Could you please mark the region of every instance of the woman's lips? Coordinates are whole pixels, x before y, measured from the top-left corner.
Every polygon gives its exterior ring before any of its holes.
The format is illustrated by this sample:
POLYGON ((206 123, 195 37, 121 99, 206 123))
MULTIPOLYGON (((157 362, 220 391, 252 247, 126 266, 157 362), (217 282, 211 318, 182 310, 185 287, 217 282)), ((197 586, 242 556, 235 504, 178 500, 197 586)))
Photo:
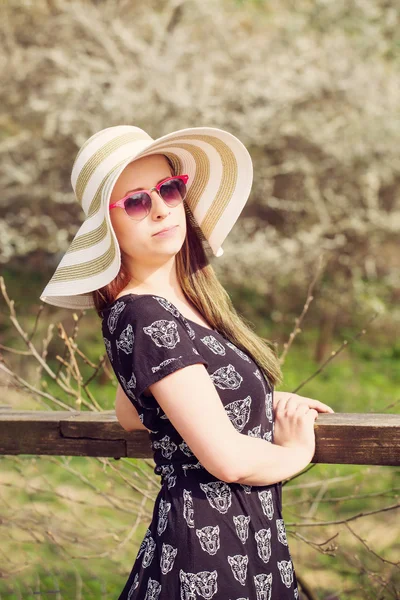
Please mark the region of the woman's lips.
POLYGON ((155 236, 152 237, 167 237, 174 234, 178 226, 176 225, 167 230, 165 230, 159 233, 153 235, 155 236))

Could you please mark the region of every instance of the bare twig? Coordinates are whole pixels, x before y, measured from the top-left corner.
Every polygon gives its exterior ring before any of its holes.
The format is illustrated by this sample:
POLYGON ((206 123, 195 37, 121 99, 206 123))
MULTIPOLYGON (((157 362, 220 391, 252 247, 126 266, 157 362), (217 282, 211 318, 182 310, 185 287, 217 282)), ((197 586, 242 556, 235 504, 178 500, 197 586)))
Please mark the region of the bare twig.
MULTIPOLYGON (((338 355, 347 347, 349 342, 345 339, 337 350, 332 351, 330 357, 324 361, 320 367, 305 380, 298 385, 291 393, 296 393, 307 383, 315 377, 324 370, 328 363, 330 362, 338 355)), ((365 328, 350 338, 353 342, 354 341, 367 332, 365 328)), ((368 324, 372 322, 380 314, 376 313, 367 321, 368 324)))
POLYGON ((321 254, 317 260, 317 267, 313 278, 309 286, 307 293, 306 301, 302 311, 299 317, 295 319, 295 325, 294 329, 290 334, 288 342, 283 344, 284 349, 279 358, 281 366, 283 365, 287 354, 297 334, 301 332, 300 326, 304 318, 313 299, 312 292, 314 288, 321 270, 322 268, 323 258, 321 254))
POLYGON ((345 522, 345 525, 349 531, 353 534, 353 536, 357 538, 369 552, 375 556, 380 560, 395 567, 396 569, 400 570, 400 561, 394 562, 384 558, 373 550, 373 549, 369 547, 365 540, 354 531, 350 526, 348 522, 345 522))
POLYGON ((286 527, 306 527, 325 526, 337 524, 343 524, 357 519, 376 514, 398 509, 400 507, 400 503, 395 504, 375 510, 370 511, 366 512, 361 512, 348 518, 328 521, 312 522, 307 523, 307 522, 286 523, 286 527))
POLYGON ((288 534, 292 535, 299 539, 318 551, 318 552, 332 556, 336 556, 336 551, 339 547, 335 544, 332 544, 326 548, 322 547, 325 546, 337 537, 338 537, 340 532, 336 533, 325 541, 320 543, 317 543, 307 538, 298 532, 294 532, 288 531, 288 534))

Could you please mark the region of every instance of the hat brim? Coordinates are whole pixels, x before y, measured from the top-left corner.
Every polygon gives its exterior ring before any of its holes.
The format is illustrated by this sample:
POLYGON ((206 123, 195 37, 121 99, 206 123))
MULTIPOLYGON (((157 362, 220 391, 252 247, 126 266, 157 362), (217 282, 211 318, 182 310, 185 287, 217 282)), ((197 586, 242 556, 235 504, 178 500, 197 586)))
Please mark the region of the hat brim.
MULTIPOLYGON (((110 283, 118 274, 121 263, 119 244, 111 223, 108 207, 112 190, 119 176, 128 164, 140 158, 154 154, 165 154, 174 164, 176 173, 187 173, 189 177, 185 200, 197 224, 201 239, 207 242, 216 258, 223 255, 222 245, 242 211, 250 194, 253 177, 253 168, 250 155, 240 140, 228 132, 217 128, 201 127, 183 129, 166 135, 154 140, 150 138, 132 142, 126 141, 118 147, 114 141, 128 135, 131 129, 137 129, 130 126, 117 126, 102 131, 114 134, 112 152, 107 155, 103 152, 100 164, 93 164, 93 150, 89 145, 79 152, 73 168, 72 181, 75 192, 88 216, 75 235, 67 251, 39 298, 46 303, 75 310, 94 307, 92 292, 110 283), (78 157, 82 162, 87 161, 83 170, 75 169, 78 157), (83 181, 79 179, 83 172, 85 177, 83 181), (76 171, 79 175, 73 180, 76 171)), ((97 137, 97 145, 102 143, 97 137)))

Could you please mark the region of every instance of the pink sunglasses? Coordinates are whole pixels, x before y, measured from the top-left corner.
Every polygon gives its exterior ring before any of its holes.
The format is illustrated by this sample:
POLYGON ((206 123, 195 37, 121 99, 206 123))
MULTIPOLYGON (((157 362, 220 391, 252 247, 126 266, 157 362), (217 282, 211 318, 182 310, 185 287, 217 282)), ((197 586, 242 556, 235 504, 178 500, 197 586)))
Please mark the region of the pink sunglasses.
POLYGON ((149 190, 144 189, 129 193, 128 195, 114 203, 109 205, 109 209, 119 207, 124 209, 129 218, 139 221, 143 219, 150 213, 152 202, 150 194, 155 189, 168 206, 174 207, 183 201, 187 193, 186 184, 189 177, 187 174, 167 178, 156 185, 149 190))

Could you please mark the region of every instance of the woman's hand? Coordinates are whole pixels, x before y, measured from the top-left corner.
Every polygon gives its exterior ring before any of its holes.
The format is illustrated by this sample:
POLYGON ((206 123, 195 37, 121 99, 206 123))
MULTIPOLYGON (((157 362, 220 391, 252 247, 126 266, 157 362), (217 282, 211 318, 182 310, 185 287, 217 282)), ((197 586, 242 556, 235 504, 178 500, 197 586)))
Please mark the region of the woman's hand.
POLYGON ((287 394, 279 397, 275 408, 274 431, 274 444, 282 446, 295 448, 297 453, 303 453, 307 463, 311 461, 315 451, 315 440, 314 423, 319 414, 316 409, 308 407, 306 402, 297 401, 296 395, 287 394))
POLYGON ((329 406, 317 400, 306 397, 301 396, 295 393, 282 391, 274 391, 273 396, 273 408, 276 409, 276 406, 279 400, 292 398, 291 403, 292 407, 294 404, 299 405, 305 405, 309 408, 315 409, 317 412, 334 413, 335 411, 329 406))

